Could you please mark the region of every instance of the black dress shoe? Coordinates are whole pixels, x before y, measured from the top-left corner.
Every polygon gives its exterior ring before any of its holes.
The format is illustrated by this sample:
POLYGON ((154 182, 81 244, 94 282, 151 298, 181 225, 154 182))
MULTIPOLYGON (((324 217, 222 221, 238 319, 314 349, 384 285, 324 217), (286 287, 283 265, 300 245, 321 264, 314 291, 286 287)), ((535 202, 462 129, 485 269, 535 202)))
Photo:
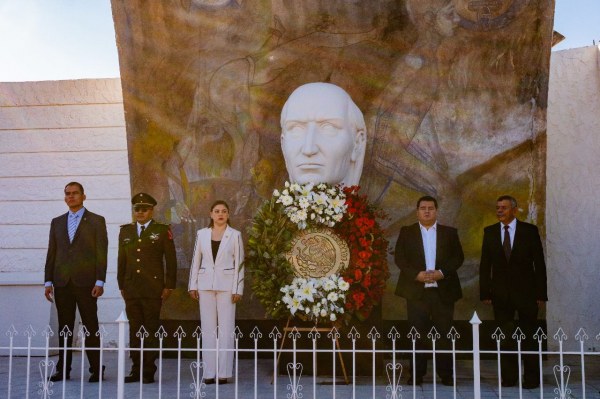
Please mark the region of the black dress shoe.
POLYGON ((442 385, 447 386, 454 386, 454 381, 452 377, 441 377, 441 381, 442 385))
POLYGON ((139 382, 140 380, 140 374, 141 373, 132 371, 131 373, 124 378, 124 382, 126 383, 130 383, 139 382))
POLYGON ((503 380, 501 384, 502 387, 512 387, 516 386, 516 381, 508 380, 503 380))
MULTIPOLYGON (((421 386, 423 383, 423 377, 416 377, 414 382, 416 386, 421 386)), ((406 384, 409 385, 413 385, 413 377, 411 376, 410 375, 407 379, 406 384)))
POLYGON ((219 377, 218 382, 220 385, 227 384, 228 382, 227 378, 220 378, 219 377))
POLYGON ((525 389, 535 389, 539 387, 539 382, 537 381, 524 381, 522 385, 522 388, 525 389))
POLYGON ((105 379, 104 374, 105 370, 105 366, 102 366, 102 372, 97 371, 92 373, 89 378, 88 381, 88 382, 92 383, 99 382, 100 379, 104 380, 105 379))
POLYGON ((204 384, 208 385, 215 384, 215 378, 206 378, 208 379, 204 379, 204 384))
POLYGON ((143 384, 150 384, 155 382, 154 377, 152 376, 144 376, 142 379, 143 384))
POLYGON ((56 373, 49 377, 49 381, 54 382, 62 381, 63 379, 70 380, 70 374, 68 371, 63 377, 63 375, 62 371, 57 371, 56 373))

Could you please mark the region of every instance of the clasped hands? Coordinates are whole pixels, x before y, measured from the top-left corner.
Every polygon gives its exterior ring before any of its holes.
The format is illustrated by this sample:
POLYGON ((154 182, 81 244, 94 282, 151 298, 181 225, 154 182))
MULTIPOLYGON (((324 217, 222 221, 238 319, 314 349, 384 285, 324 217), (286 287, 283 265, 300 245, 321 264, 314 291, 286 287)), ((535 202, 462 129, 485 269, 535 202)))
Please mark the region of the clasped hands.
POLYGON ((443 273, 439 270, 427 270, 423 271, 420 271, 417 275, 415 279, 417 281, 426 284, 433 283, 440 280, 444 278, 444 277, 443 273))
MULTIPOLYGON (((189 294, 192 299, 199 300, 199 295, 198 290, 189 290, 189 294)), ((241 300, 242 296, 243 295, 237 294, 232 294, 231 299, 232 303, 235 304, 241 300)))

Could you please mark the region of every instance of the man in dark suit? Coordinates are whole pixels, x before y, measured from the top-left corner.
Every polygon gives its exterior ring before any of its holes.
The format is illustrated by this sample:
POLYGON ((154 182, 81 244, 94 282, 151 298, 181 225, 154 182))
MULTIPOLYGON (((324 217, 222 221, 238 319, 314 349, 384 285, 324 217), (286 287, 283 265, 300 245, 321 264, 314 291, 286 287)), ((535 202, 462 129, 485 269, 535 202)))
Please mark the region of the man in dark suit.
MULTIPOLYGON (((84 208, 83 203, 86 198, 82 184, 75 182, 70 182, 64 187, 65 201, 69 209, 67 213, 53 219, 51 223, 47 256, 45 267, 45 295, 47 300, 56 303, 60 333, 66 326, 72 334, 67 340, 67 347, 71 348, 73 336, 78 333, 74 329, 76 311, 78 307, 81 319, 89 334, 85 339, 86 348, 99 348, 100 343, 98 335, 97 298, 103 294, 103 288, 106 275, 108 242, 105 219, 101 216, 93 213, 84 208)), ((66 359, 61 349, 56 373, 49 378, 52 382, 70 378, 72 359, 72 351, 68 349, 66 359)), ((101 374, 98 350, 87 349, 86 353, 88 358, 91 374, 89 382, 98 382, 103 376, 104 365, 101 374)), ((60 337, 60 345, 63 345, 63 337, 60 337)))
MULTIPOLYGON (((152 219, 154 206, 158 203, 153 197, 145 193, 140 193, 131 198, 136 222, 121 226, 119 237, 118 266, 118 284, 126 305, 126 311, 130 324, 129 335, 131 348, 140 348, 141 341, 137 334, 143 325, 149 336, 144 339, 144 348, 156 348, 157 340, 155 335, 160 326, 160 312, 163 301, 169 297, 176 284, 177 261, 173 237, 169 225, 158 223, 152 219)), ((155 360, 157 356, 155 351, 144 351, 143 366, 141 362, 140 351, 131 351, 132 367, 130 374, 124 378, 126 383, 139 382, 141 373, 142 383, 153 383, 156 369, 155 360)))
MULTIPOLYGON (((437 199, 426 195, 417 201, 417 215, 418 223, 402 227, 395 248, 395 261, 400 270, 400 275, 396 289, 396 295, 403 297, 407 300, 407 314, 409 324, 417 329, 421 337, 417 342, 417 349, 424 349, 423 341, 428 333, 431 325, 435 326, 441 337, 436 347, 440 349, 451 349, 447 336, 452 326, 455 302, 463 296, 457 270, 463 263, 464 257, 457 230, 437 223, 437 199)), ((438 355, 437 371, 444 385, 453 385, 453 372, 451 354, 438 355)), ((416 364, 411 364, 412 376, 408 378, 407 383, 421 385, 427 368, 426 354, 416 354, 416 364)))
MULTIPOLYGON (((505 350, 516 350, 516 342, 511 338, 515 328, 515 311, 518 315, 519 324, 526 338, 523 344, 523 350, 536 350, 536 344, 533 337, 537 321, 538 308, 547 298, 546 270, 543 249, 538 228, 534 225, 517 220, 517 202, 513 197, 504 195, 497 199, 496 214, 499 222, 484 229, 480 266, 480 298, 484 303, 493 305, 495 319, 507 337, 505 350)), ((518 378, 518 359, 516 355, 503 355, 501 365, 502 385, 507 387, 516 385, 518 378)), ((539 386, 540 373, 537 355, 524 355, 524 388, 531 389, 539 386)))

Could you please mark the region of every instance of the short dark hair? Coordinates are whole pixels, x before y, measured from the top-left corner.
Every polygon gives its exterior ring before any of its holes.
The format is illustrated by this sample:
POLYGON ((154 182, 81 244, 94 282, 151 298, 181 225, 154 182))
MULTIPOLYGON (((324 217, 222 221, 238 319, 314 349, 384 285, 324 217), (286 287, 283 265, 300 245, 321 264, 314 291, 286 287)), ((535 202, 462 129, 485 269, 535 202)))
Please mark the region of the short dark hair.
POLYGON ((69 186, 74 186, 72 185, 78 186, 81 192, 81 194, 84 194, 84 189, 81 183, 73 181, 66 184, 64 188, 64 192, 66 192, 66 188, 69 186))
POLYGON ((512 208, 516 208, 518 206, 517 201, 514 197, 507 195, 503 195, 499 197, 498 198, 496 202, 504 201, 507 200, 511 202, 512 208))
MULTIPOLYGON (((223 200, 218 200, 214 202, 213 202, 210 208, 211 213, 215 207, 219 205, 224 205, 228 211, 230 210, 229 205, 223 200)), ((210 228, 214 227, 214 223, 212 219, 211 218, 209 225, 210 228)), ((229 217, 226 224, 230 225, 229 221, 229 217)))
POLYGON ((434 197, 430 196, 426 195, 428 196, 422 196, 422 197, 418 199, 416 208, 419 209, 420 205, 420 203, 424 201, 429 202, 433 202, 436 209, 438 208, 438 203, 436 199, 434 197))

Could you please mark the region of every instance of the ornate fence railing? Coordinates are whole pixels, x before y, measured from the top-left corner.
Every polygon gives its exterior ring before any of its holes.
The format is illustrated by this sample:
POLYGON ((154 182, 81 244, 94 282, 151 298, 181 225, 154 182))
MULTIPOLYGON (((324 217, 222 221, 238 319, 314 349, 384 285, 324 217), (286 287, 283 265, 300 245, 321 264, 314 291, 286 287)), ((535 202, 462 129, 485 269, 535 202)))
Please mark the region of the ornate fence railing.
MULTIPOLYGON (((102 325, 98 331, 100 359, 112 373, 113 378, 93 384, 87 382, 84 351, 89 333, 82 325, 77 333, 78 345, 73 349, 78 367, 72 374, 80 376, 78 380, 52 382, 49 377, 56 372, 56 351, 66 351, 66 340, 72 333, 66 329, 59 332, 59 346, 50 345, 55 334, 49 326, 39 332, 30 327, 21 332, 10 326, 0 341, 0 367, 0 397, 13 398, 135 397, 196 398, 212 397, 257 398, 271 397, 292 399, 330 397, 405 399, 421 397, 444 398, 472 397, 478 399, 483 397, 598 398, 600 382, 600 354, 594 350, 600 334, 589 336, 584 329, 579 329, 573 338, 578 344, 578 351, 563 350, 568 338, 562 327, 550 336, 540 328, 533 337, 537 343, 537 350, 522 350, 525 334, 518 328, 510 333, 498 329, 493 332, 494 350, 480 350, 480 321, 475 312, 470 322, 472 329, 472 342, 467 349, 457 349, 460 335, 453 327, 444 337, 450 342, 449 349, 441 350, 436 347, 442 336, 434 327, 424 335, 412 328, 404 338, 395 327, 384 333, 373 327, 366 335, 352 326, 343 336, 337 328, 308 328, 286 327, 282 332, 276 327, 267 333, 255 328, 246 333, 237 328, 234 333, 234 375, 227 385, 220 384, 217 376, 215 385, 207 385, 203 376, 204 364, 201 358, 202 331, 199 327, 190 334, 194 345, 184 345, 184 340, 189 334, 180 326, 170 337, 162 326, 154 335, 157 347, 145 348, 144 343, 151 334, 142 327, 137 334, 141 341, 141 349, 128 348, 127 335, 128 321, 123 313, 117 320, 118 328, 116 347, 105 345, 108 333, 102 325), (432 377, 427 378, 426 388, 419 386, 416 379, 408 377, 410 364, 414 364, 417 353, 451 355, 453 367, 452 384, 443 385, 432 377), (539 387, 526 390, 520 377, 515 387, 503 387, 501 377, 501 357, 508 354, 516 355, 521 376, 521 361, 525 355, 535 356, 540 365, 539 387), (140 351, 141 358, 151 350, 158 354, 156 382, 150 386, 144 383, 140 373, 140 383, 124 384, 124 378, 128 371, 126 357, 127 351, 140 351), (504 350, 502 344, 511 339, 517 350, 504 350), (33 346, 32 337, 43 336, 44 345, 33 346), (417 349, 419 340, 427 341, 431 349, 423 350, 417 349), (165 347, 167 337, 177 344, 165 347), (242 338, 251 344, 241 347, 240 342, 242 338), (14 343, 18 335, 24 345, 14 343), (345 345, 340 345, 340 338, 344 338, 345 345), (552 352, 546 346, 557 347, 552 352), (331 377, 323 377, 323 371, 331 377)), ((430 376, 437 375, 436 356, 431 356, 430 376)))

